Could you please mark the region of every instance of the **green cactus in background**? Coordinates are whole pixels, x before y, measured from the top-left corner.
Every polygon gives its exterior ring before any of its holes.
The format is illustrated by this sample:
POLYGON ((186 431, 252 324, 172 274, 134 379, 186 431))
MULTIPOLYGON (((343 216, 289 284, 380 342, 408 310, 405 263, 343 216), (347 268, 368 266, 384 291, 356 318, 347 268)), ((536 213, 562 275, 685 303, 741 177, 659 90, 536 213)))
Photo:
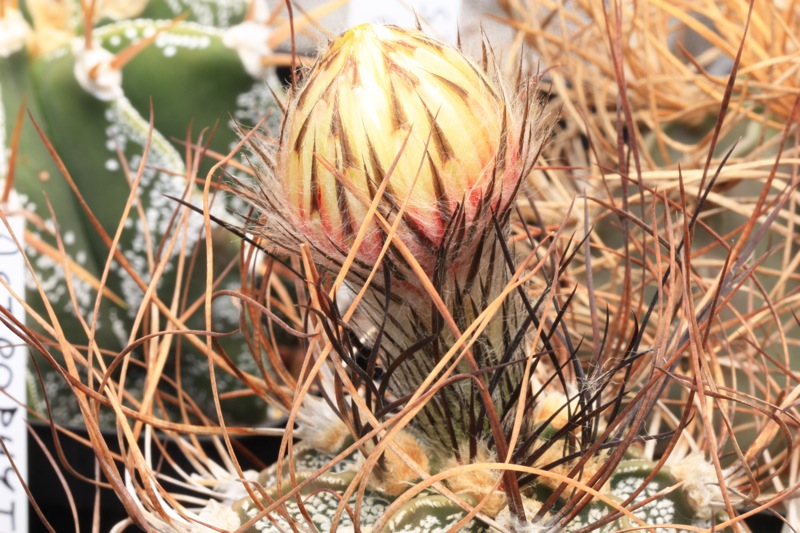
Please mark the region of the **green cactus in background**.
MULTIPOLYGON (((167 304, 186 285, 183 305, 190 305, 206 292, 202 217, 191 213, 181 231, 183 238, 170 248, 168 237, 174 234, 184 210, 169 195, 202 206, 201 189, 190 181, 204 179, 211 166, 238 142, 234 121, 250 127, 266 116, 266 129, 277 126, 280 114, 272 91, 282 92, 275 74, 272 48, 287 36, 286 27, 269 27, 264 14, 252 13, 250 1, 202 2, 98 2, 92 15, 81 12, 80 3, 30 0, 17 5, 3 0, 0 15, 0 87, 4 120, 0 124, 6 139, 11 139, 18 110, 23 104, 61 160, 95 220, 87 215, 30 120, 23 120, 13 184, 31 215, 29 248, 38 281, 56 311, 70 341, 80 346, 88 340, 78 316, 89 322, 94 308, 97 284, 109 254, 109 244, 94 224, 113 239, 137 172, 143 170, 134 205, 125 221, 118 248, 125 261, 112 260, 94 336, 99 348, 117 352, 138 334, 132 329, 145 289, 162 258, 167 264, 158 284, 157 296, 167 304), (73 265, 72 283, 77 300, 72 303, 58 255, 57 232, 73 265), (198 247, 193 269, 177 274, 174 266, 182 254, 188 262, 198 247), (196 143, 191 156, 207 150, 197 166, 186 157, 186 144, 196 143), (258 33, 266 39, 254 47, 242 34, 258 33), (148 134, 151 103, 155 130, 148 134)), ((182 383, 208 415, 214 412, 205 358, 185 346, 182 383)), ((214 331, 230 333, 239 327, 239 311, 228 298, 214 302, 214 331)), ((233 420, 255 422, 264 419, 263 402, 252 398, 225 402, 233 420)), ((240 335, 221 339, 225 351, 242 368, 257 373, 257 367, 240 335)), ((214 236, 215 266, 220 270, 238 259, 238 244, 227 234, 214 236)), ((223 218, 242 207, 231 195, 223 193, 213 199, 214 213, 223 218)), ((57 374, 46 372, 46 390, 51 396, 67 390, 57 374)), ((235 289, 239 283, 239 271, 235 266, 215 289, 235 289)), ((28 297, 37 312, 45 311, 33 284, 28 297)), ((226 374, 220 377, 220 390, 230 390, 237 382, 226 374)), ((205 330, 201 311, 185 326, 205 330)), ((79 415, 63 413, 57 417, 60 422, 77 422, 79 415)), ((233 167, 227 171, 241 177, 233 167)))

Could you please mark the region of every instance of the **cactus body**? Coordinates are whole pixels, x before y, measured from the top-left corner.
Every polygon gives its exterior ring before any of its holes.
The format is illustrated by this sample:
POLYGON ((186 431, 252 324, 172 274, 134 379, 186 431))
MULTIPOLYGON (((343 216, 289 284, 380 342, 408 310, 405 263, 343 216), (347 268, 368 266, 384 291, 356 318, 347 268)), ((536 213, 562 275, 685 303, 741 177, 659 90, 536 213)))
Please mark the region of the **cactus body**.
MULTIPOLYGON (((182 22, 163 31, 168 22, 149 19, 114 20, 116 16, 101 16, 93 33, 93 49, 87 53, 79 36, 39 50, 35 46, 0 59, 0 84, 2 88, 6 138, 10 138, 14 117, 22 99, 63 161, 88 207, 110 238, 114 236, 131 189, 131 182, 142 165, 144 169, 133 208, 125 222, 118 249, 144 283, 149 283, 159 261, 169 249, 167 237, 175 234, 180 205, 165 196, 183 197, 196 205, 201 204, 198 189, 188 182, 183 145, 190 125, 195 140, 205 128, 210 150, 225 156, 237 140, 231 120, 253 124, 276 106, 264 80, 256 80, 247 73, 236 51, 223 44, 224 28, 200 24, 200 19, 234 24, 242 19, 244 3, 231 2, 227 7, 209 3, 182 22), (94 80, 81 70, 83 61, 107 57, 161 30, 155 42, 115 74, 103 70, 94 80), (152 99, 155 119, 147 161, 142 160, 148 140, 148 118, 152 99)), ((86 338, 77 315, 90 322, 97 292, 84 279, 99 279, 109 254, 108 244, 101 239, 28 120, 22 130, 15 185, 42 226, 30 226, 35 237, 54 250, 58 249, 52 232, 56 224, 68 255, 87 272, 86 276, 72 276, 78 309, 71 302, 61 267, 53 257, 31 250, 37 274, 71 342, 85 346, 86 338), (49 215, 48 199, 53 206, 54 218, 49 215)), ((111 265, 94 337, 99 347, 116 353, 139 333, 131 330, 144 292, 117 259, 111 265)), ((186 300, 190 304, 206 291, 204 267, 179 277, 173 268, 183 247, 188 262, 195 247, 203 248, 201 216, 191 214, 169 256, 156 293, 167 304, 190 278, 186 300)), ((210 415, 214 411, 205 358, 186 345, 182 351, 190 362, 182 364, 183 384, 210 415)), ((214 302, 214 330, 231 333, 239 327, 239 312, 228 298, 214 302)), ((263 403, 251 397, 226 403, 235 418, 255 422, 265 417, 263 403)), ((234 336, 220 340, 225 350, 244 370, 257 371, 243 339, 234 336)), ((237 246, 224 234, 215 247, 217 268, 236 258, 237 246)), ((74 17, 76 6, 66 3, 59 5, 69 26, 59 29, 68 36, 82 32, 80 17, 74 17)), ((57 375, 45 376, 49 395, 70 394, 57 375)), ((235 289, 238 285, 238 272, 235 268, 218 289, 235 289)), ((216 214, 224 217, 230 207, 224 197, 214 201, 216 214)), ((39 313, 46 312, 32 285, 28 298, 39 313)), ((192 329, 206 329, 201 312, 186 324, 192 329)), ((236 380, 220 372, 220 389, 235 386, 236 380)), ((214 161, 206 157, 196 174, 203 179, 214 161)), ((80 422, 78 413, 59 413, 60 421, 80 422)), ((168 3, 152 2, 148 9, 162 12, 168 3)), ((130 378, 128 386, 142 386, 144 376, 130 378)), ((201 252, 196 265, 205 265, 201 252)))
MULTIPOLYGON (((710 527, 710 519, 697 516, 682 487, 669 490, 680 482, 665 468, 658 472, 646 486, 640 487, 656 465, 649 461, 630 460, 621 462, 602 495, 608 501, 623 504, 636 490, 639 494, 624 508, 632 510, 633 518, 626 516, 606 520, 616 509, 608 503, 596 498, 564 527, 563 531, 574 532, 603 523, 596 531, 610 533, 644 524, 655 527, 658 533, 678 533, 674 527, 657 527, 664 525, 683 525, 697 527, 710 527), (642 506, 636 505, 661 492, 667 493, 642 506)), ((285 461, 282 466, 284 475, 279 483, 276 464, 260 473, 258 481, 272 500, 264 499, 257 506, 248 496, 229 505, 242 524, 252 519, 264 508, 297 486, 302 486, 300 494, 317 532, 329 531, 340 501, 336 496, 342 494, 353 483, 362 463, 357 452, 338 462, 331 464, 332 456, 301 443, 296 446, 293 454, 295 475, 294 479, 288 474, 289 466, 285 461)), ((464 518, 466 511, 446 497, 427 489, 396 510, 382 531, 386 533, 408 533, 416 531, 447 531, 464 518)), ((379 491, 368 490, 362 502, 362 513, 359 517, 359 527, 369 528, 381 518, 395 497, 379 491)), ((287 519, 275 512, 255 522, 247 532, 276 532, 289 527, 287 519)), ((540 510, 550 494, 550 490, 533 490, 525 502, 525 509, 540 510)), ((298 524, 308 524, 294 499, 290 499, 283 510, 298 524)), ((491 530, 490 526, 479 519, 473 519, 461 531, 479 533, 491 530)), ((546 522, 551 513, 545 513, 545 517, 525 527, 540 527, 545 531, 555 526, 546 522)), ((507 511, 501 511, 496 520, 504 527, 514 527, 515 522, 509 519, 507 511)), ((353 527, 351 517, 345 511, 339 528, 353 527)), ((478 501, 468 496, 461 496, 468 504, 475 505, 478 501)), ((228 514, 227 507, 220 507, 219 514, 228 514)), ((557 511, 563 503, 557 503, 550 511, 557 511)), ((431 451, 431 461, 439 458, 431 451)), ((534 520, 532 512, 527 518, 534 520)), ((354 509, 355 499, 350 504, 354 509)))

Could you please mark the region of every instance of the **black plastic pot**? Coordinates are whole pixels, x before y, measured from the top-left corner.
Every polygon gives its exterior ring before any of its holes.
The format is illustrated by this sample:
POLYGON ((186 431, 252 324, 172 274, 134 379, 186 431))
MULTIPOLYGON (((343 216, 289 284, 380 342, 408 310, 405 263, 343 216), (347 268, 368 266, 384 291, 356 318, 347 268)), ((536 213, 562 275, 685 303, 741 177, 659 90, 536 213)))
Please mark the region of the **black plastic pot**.
POLYGON ((753 533, 780 533, 784 525, 783 516, 775 512, 762 512, 759 513, 747 518, 745 521, 753 533))
MULTIPOLYGON (((28 438, 29 484, 33 497, 50 524, 57 533, 75 532, 75 520, 65 491, 52 465, 34 439, 28 438)), ((237 452, 237 457, 243 469, 260 469, 276 461, 281 437, 259 437, 235 437, 236 446, 241 448, 241 453, 237 452)), ((92 531, 96 491, 95 486, 70 474, 59 464, 75 503, 81 533, 92 531)), ((60 441, 65 457, 76 471, 90 478, 94 477, 95 463, 93 449, 60 434, 60 441)), ((107 533, 113 526, 127 517, 124 508, 112 490, 101 489, 99 507, 100 533, 107 533)), ((58 463, 57 454, 50 427, 43 424, 33 424, 34 431, 58 463)), ((29 533, 43 533, 48 531, 31 506, 29 533)), ((179 466, 191 471, 188 461, 181 463, 177 445, 165 440, 167 452, 172 460, 178 462, 179 466)), ((209 438, 198 437, 207 454, 212 458, 219 457, 209 438)), ((110 449, 115 452, 119 451, 116 433, 110 433, 105 436, 110 449)), ((154 463, 158 464, 160 456, 158 448, 153 445, 154 463)), ((86 430, 70 428, 75 433, 88 438, 86 430)), ((163 466, 161 470, 170 474, 171 467, 163 466)), ((137 527, 131 527, 129 531, 137 531, 137 527)))

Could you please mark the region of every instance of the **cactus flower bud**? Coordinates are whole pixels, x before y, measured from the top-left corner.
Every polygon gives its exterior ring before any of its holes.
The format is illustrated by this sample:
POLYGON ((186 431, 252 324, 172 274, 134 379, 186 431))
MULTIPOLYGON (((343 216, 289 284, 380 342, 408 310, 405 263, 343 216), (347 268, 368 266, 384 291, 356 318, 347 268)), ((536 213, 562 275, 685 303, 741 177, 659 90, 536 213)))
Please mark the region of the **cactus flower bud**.
MULTIPOLYGON (((386 26, 365 24, 352 28, 335 39, 322 54, 289 105, 272 174, 285 197, 282 209, 291 211, 290 224, 317 250, 332 258, 348 252, 382 181, 393 167, 377 210, 391 222, 404 201, 408 203, 396 233, 429 273, 443 245, 456 263, 470 251, 470 242, 492 225, 491 211, 502 212, 510 206, 522 175, 521 138, 502 90, 482 70, 456 50, 415 31, 386 26)), ((386 236, 374 221, 355 258, 363 265, 373 265, 386 236)))

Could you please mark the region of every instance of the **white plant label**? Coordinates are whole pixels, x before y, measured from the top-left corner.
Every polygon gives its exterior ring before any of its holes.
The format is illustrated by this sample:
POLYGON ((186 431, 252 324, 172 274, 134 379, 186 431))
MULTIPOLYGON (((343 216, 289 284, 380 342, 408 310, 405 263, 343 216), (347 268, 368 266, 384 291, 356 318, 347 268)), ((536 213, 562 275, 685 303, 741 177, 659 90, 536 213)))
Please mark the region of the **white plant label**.
MULTIPOLYGON (((20 340, 4 323, 0 322, 0 435, 8 454, 0 446, 0 533, 28 533, 28 499, 11 460, 23 477, 27 479, 27 444, 26 411, 23 405, 26 400, 26 375, 28 352, 20 340)), ((21 253, 5 224, 0 223, 0 304, 19 320, 24 321, 24 308, 11 294, 6 286, 19 296, 24 295, 25 264, 21 253)), ((15 236, 22 241, 24 222, 23 217, 9 214, 7 219, 15 236)), ((0 210, 8 214, 7 205, 0 204, 0 210)))
POLYGON ((462 0, 350 0, 348 11, 348 26, 353 26, 363 23, 381 23, 394 24, 402 27, 411 28, 415 27, 417 16, 422 24, 423 29, 432 36, 453 44, 457 42, 458 23, 462 8, 462 0))

